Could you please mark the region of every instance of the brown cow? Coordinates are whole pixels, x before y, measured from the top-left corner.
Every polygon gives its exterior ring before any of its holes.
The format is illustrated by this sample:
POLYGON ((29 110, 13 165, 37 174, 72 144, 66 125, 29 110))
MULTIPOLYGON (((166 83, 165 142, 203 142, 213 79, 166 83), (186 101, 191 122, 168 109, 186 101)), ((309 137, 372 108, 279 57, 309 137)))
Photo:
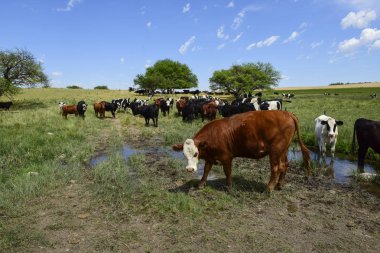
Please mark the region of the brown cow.
POLYGON ((210 102, 205 104, 202 106, 202 123, 204 120, 204 118, 206 118, 211 121, 212 119, 213 121, 216 117, 217 109, 217 104, 214 102, 210 102))
POLYGON ((95 116, 101 118, 105 116, 105 108, 104 103, 100 102, 95 102, 94 105, 95 116))
POLYGON ((269 155, 271 170, 271 175, 266 191, 271 192, 277 184, 278 189, 285 184, 285 176, 288 166, 287 152, 296 130, 298 134, 298 138, 306 168, 310 171, 310 162, 309 151, 303 143, 301 137, 297 118, 292 113, 285 111, 253 111, 235 115, 230 117, 212 121, 208 123, 196 133, 193 139, 187 139, 184 144, 177 144, 173 146, 174 151, 179 151, 183 150, 185 156, 188 160, 187 171, 196 171, 199 158, 205 160, 204 173, 199 185, 200 188, 204 187, 209 172, 213 165, 221 162, 226 176, 226 183, 229 188, 232 184, 231 175, 231 165, 234 157, 241 157, 259 159, 269 155))
POLYGON ((187 102, 185 99, 182 98, 180 99, 176 102, 176 106, 178 113, 178 115, 182 115, 182 109, 186 106, 187 102))
POLYGON ((75 116, 78 116, 77 105, 63 105, 62 110, 62 112, 63 118, 64 116, 67 120, 67 114, 75 114, 75 116))

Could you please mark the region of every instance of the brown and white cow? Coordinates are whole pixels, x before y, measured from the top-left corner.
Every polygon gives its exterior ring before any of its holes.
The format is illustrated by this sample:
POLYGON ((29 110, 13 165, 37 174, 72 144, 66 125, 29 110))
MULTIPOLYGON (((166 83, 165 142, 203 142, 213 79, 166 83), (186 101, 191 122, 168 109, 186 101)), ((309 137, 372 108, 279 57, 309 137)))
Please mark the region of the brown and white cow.
POLYGON ((234 157, 241 157, 259 159, 269 155, 271 170, 271 175, 266 191, 271 192, 276 185, 280 188, 285 184, 285 176, 288 166, 287 152, 296 130, 305 165, 310 173, 310 162, 309 151, 303 143, 301 137, 297 118, 292 113, 285 111, 253 111, 234 115, 230 117, 212 121, 207 124, 196 133, 193 139, 187 139, 184 144, 177 144, 173 146, 174 151, 182 151, 188 160, 187 171, 197 171, 198 159, 204 159, 205 163, 203 176, 199 184, 200 188, 204 187, 209 172, 213 165, 221 162, 226 176, 226 183, 228 187, 232 185, 231 174, 231 165, 234 157))
POLYGON ((75 114, 75 116, 78 116, 77 105, 63 105, 62 110, 62 116, 66 119, 67 119, 67 115, 70 114, 75 114))

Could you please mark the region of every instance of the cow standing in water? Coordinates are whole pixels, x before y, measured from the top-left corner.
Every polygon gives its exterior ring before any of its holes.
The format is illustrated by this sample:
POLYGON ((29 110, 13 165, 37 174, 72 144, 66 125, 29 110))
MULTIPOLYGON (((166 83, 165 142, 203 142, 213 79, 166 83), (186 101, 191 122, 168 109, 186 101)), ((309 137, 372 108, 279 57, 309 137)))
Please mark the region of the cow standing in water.
POLYGON ((322 156, 323 161, 325 164, 326 152, 326 144, 329 143, 331 152, 331 163, 333 163, 335 151, 336 141, 337 143, 338 131, 338 127, 339 125, 343 125, 343 122, 335 119, 331 117, 325 115, 321 115, 315 119, 315 137, 317 145, 318 145, 319 151, 318 162, 320 159, 321 154, 322 156))
POLYGON ((309 151, 303 143, 301 137, 297 118, 289 112, 283 111, 258 111, 242 113, 226 118, 211 121, 196 133, 193 139, 187 139, 184 144, 177 144, 173 146, 173 150, 178 151, 182 150, 188 160, 187 171, 197 171, 198 159, 204 159, 205 163, 203 176, 199 184, 200 188, 204 187, 206 183, 208 174, 214 164, 222 163, 226 178, 226 183, 229 188, 232 184, 231 174, 232 160, 236 157, 241 157, 259 159, 269 155, 271 170, 271 175, 266 191, 271 192, 276 185, 280 189, 285 183, 285 177, 288 167, 287 152, 296 130, 297 131, 304 162, 310 172, 310 164, 309 151))
POLYGON ((353 134, 352 147, 352 152, 356 151, 355 150, 355 138, 356 136, 359 148, 358 153, 358 171, 363 174, 364 171, 364 162, 365 158, 368 148, 372 148, 376 152, 380 154, 380 121, 374 121, 362 118, 360 118, 355 121, 353 134))

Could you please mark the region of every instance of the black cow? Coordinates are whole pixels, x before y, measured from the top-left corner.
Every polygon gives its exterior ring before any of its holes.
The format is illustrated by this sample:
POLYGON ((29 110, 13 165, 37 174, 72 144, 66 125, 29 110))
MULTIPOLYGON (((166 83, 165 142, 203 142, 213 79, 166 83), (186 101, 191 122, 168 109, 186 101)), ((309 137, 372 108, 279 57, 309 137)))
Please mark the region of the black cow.
POLYGON ((79 103, 78 101, 77 107, 77 111, 80 117, 82 117, 84 120, 85 114, 84 116, 86 109, 87 111, 87 105, 84 101, 80 101, 79 103))
POLYGON ((145 125, 148 126, 151 118, 153 121, 153 125, 156 127, 158 127, 158 122, 159 108, 157 104, 148 105, 138 106, 139 105, 135 102, 132 102, 130 105, 132 112, 134 116, 139 115, 139 114, 143 116, 145 120, 145 125))
POLYGON ((169 117, 170 107, 170 101, 168 100, 162 99, 158 102, 160 102, 160 106, 159 106, 162 113, 165 118, 166 114, 167 113, 169 117))
POLYGON ((9 102, 0 102, 0 109, 2 109, 9 110, 9 109, 13 104, 13 102, 11 101, 7 101, 9 102))
MULTIPOLYGON (((115 113, 118 107, 117 104, 113 103, 105 102, 107 101, 103 101, 100 103, 102 103, 104 107, 104 111, 110 111, 112 115, 113 118, 115 118, 115 113)), ((105 117, 105 115, 102 116, 105 117)))
POLYGON ((192 122, 192 121, 195 117, 195 109, 196 103, 195 105, 194 101, 189 101, 182 109, 181 114, 182 112, 182 120, 185 122, 192 122))
POLYGON ((372 148, 376 152, 380 154, 380 121, 374 121, 362 118, 360 118, 355 121, 354 128, 352 144, 352 154, 355 150, 355 134, 356 136, 359 148, 358 153, 358 171, 363 174, 364 170, 364 162, 365 158, 368 148, 372 148))

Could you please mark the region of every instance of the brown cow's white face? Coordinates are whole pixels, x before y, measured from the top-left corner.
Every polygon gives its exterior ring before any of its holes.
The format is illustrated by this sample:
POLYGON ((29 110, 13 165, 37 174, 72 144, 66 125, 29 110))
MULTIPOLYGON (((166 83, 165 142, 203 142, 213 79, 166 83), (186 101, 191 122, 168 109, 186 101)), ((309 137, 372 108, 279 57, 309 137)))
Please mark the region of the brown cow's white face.
POLYGON ((195 145, 194 140, 190 139, 187 139, 184 144, 183 147, 183 152, 188 161, 186 168, 189 172, 196 171, 197 171, 198 159, 199 153, 198 149, 195 145))

